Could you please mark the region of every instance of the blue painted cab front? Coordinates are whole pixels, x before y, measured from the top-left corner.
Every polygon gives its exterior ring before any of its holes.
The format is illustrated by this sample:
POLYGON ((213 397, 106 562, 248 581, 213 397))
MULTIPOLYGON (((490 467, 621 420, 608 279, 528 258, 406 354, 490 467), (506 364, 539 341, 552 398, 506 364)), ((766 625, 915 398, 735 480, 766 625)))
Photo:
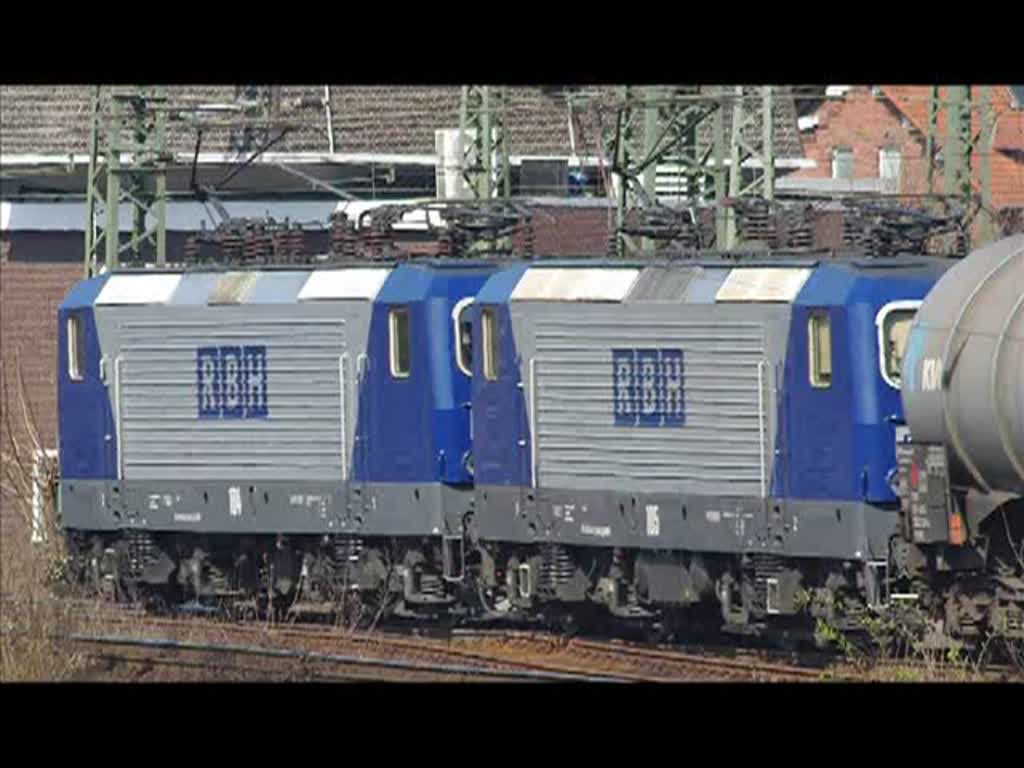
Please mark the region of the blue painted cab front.
POLYGON ((947 266, 939 261, 923 259, 891 263, 866 261, 825 263, 816 267, 793 303, 783 382, 779 400, 781 428, 776 439, 776 457, 772 495, 777 498, 862 501, 877 504, 891 504, 897 501, 892 485, 896 463, 895 451, 896 427, 904 422, 898 380, 887 380, 883 368, 885 362, 882 348, 888 341, 877 326, 888 309, 908 311, 908 318, 947 266), (810 332, 813 316, 827 317, 831 338, 831 370, 828 385, 813 382, 810 332))
POLYGON ((108 278, 101 276, 80 282, 71 291, 60 306, 58 313, 58 355, 57 359, 59 456, 62 477, 69 479, 112 479, 116 477, 117 438, 108 387, 110 372, 101 370, 102 351, 93 307, 95 300, 108 278), (70 359, 76 357, 73 372, 70 359))
POLYGON ((458 264, 420 264, 402 264, 393 271, 376 297, 371 318, 367 360, 363 364, 360 386, 357 443, 353 458, 353 479, 364 482, 399 483, 439 482, 456 485, 472 484, 470 417, 471 377, 458 366, 457 353, 459 327, 453 311, 466 305, 493 272, 493 266, 458 264))

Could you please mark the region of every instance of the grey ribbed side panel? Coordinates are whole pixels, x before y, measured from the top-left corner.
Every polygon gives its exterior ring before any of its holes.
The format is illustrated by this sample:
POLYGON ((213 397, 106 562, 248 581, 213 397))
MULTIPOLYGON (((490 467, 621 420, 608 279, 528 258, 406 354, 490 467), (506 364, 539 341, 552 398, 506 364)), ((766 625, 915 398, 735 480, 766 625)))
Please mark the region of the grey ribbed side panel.
POLYGON ((594 312, 535 316, 532 387, 536 480, 539 487, 663 489, 689 493, 722 493, 724 488, 737 495, 760 496, 768 483, 770 432, 771 365, 767 365, 764 322, 678 311, 641 316, 613 310, 601 316, 594 312), (614 419, 613 352, 614 348, 671 348, 684 350, 685 425, 660 427, 617 426, 614 419))
POLYGON ((281 311, 252 313, 241 310, 219 314, 207 310, 161 318, 124 320, 120 325, 120 404, 123 477, 130 480, 254 478, 264 480, 340 480, 342 476, 342 384, 340 370, 341 357, 346 351, 346 320, 341 317, 303 317, 281 311), (196 348, 214 345, 266 345, 268 415, 264 418, 219 419, 197 417, 196 348))

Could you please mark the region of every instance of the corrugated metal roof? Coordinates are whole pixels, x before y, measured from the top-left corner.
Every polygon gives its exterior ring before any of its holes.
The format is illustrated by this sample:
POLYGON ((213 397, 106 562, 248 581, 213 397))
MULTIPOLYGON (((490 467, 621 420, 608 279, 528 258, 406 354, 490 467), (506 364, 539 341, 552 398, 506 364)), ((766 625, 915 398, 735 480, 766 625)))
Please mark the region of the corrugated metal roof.
POLYGON ((136 274, 112 275, 104 286, 96 300, 96 305, 167 303, 182 279, 182 274, 164 274, 146 275, 136 274))
POLYGON ((376 297, 392 270, 385 268, 354 268, 350 269, 320 270, 312 273, 297 296, 299 301, 319 300, 364 299, 371 300, 376 297))
POLYGON ((525 272, 510 296, 512 300, 544 301, 606 301, 621 302, 637 280, 640 270, 631 268, 530 268, 525 272))
POLYGON ((732 270, 716 294, 716 302, 793 302, 811 273, 812 269, 796 268, 741 268, 732 270))
POLYGON ((249 292, 255 283, 260 273, 253 271, 229 272, 219 277, 208 298, 207 304, 236 304, 244 302, 249 292))

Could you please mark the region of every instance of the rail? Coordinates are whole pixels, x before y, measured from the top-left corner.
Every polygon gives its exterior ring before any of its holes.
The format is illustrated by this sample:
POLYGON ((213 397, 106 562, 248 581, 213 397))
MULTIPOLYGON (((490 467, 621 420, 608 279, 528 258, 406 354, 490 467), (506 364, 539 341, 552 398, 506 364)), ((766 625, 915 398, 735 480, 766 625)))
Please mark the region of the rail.
POLYGON ((627 682, 627 680, 614 675, 596 675, 528 670, 505 670, 476 666, 426 663, 370 657, 341 655, 301 650, 280 649, 242 645, 234 645, 180 641, 164 638, 113 636, 99 636, 75 634, 68 637, 70 641, 95 645, 142 648, 150 650, 165 650, 209 652, 260 657, 322 662, 357 667, 369 667, 440 674, 554 682, 627 682))

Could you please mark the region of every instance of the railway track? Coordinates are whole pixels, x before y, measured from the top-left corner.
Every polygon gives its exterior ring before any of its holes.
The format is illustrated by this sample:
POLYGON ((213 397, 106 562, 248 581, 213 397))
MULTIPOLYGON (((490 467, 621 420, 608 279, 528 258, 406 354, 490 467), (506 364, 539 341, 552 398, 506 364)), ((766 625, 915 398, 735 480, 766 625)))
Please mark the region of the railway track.
POLYGON ((156 655, 156 658, 135 658, 121 654, 101 652, 96 656, 145 663, 167 663, 219 669, 228 668, 224 664, 205 662, 185 662, 181 660, 160 658, 160 654, 168 652, 209 654, 232 657, 240 656, 328 665, 349 670, 340 674, 329 674, 329 678, 345 680, 382 678, 365 674, 368 670, 397 673, 399 680, 408 681, 410 674, 425 675, 428 680, 452 678, 463 679, 502 680, 524 682, 626 682, 624 678, 613 674, 586 675, 549 671, 502 669, 494 667, 459 665, 398 660, 387 658, 332 654, 301 650, 214 643, 202 643, 150 637, 71 635, 68 640, 75 643, 132 650, 156 655))
MULTIPOLYGON (((155 616, 129 607, 82 601, 80 607, 88 611, 97 626, 108 632, 120 626, 132 633, 165 633, 171 636, 210 639, 231 644, 270 643, 303 653, 346 653, 364 657, 372 651, 386 658, 417 661, 426 664, 471 665, 502 670, 597 677, 613 674, 617 680, 635 682, 724 681, 772 681, 869 680, 872 670, 845 663, 840 656, 712 646, 684 648, 591 638, 569 638, 543 631, 504 629, 454 629, 441 639, 402 633, 390 625, 368 633, 324 625, 228 621, 199 616, 155 616)), ((956 669, 924 661, 880 659, 872 667, 902 667, 923 672, 957 673, 956 669)), ((990 665, 982 670, 963 669, 981 679, 1000 681, 1021 681, 1020 671, 1009 667, 990 665)), ((353 679, 323 671, 319 679, 353 679)))
MULTIPOLYGON (((155 630, 196 634, 221 638, 256 638, 265 642, 284 641, 289 648, 299 648, 309 652, 339 651, 346 648, 359 655, 373 651, 407 659, 482 665, 498 670, 533 672, 550 675, 567 675, 586 678, 607 676, 604 670, 584 665, 563 662, 557 663, 483 649, 380 630, 372 633, 353 633, 340 628, 330 629, 298 625, 251 623, 240 624, 193 617, 187 619, 113 614, 105 618, 105 626, 111 628, 119 626, 135 631, 151 632, 155 630)), ((614 675, 617 681, 642 682, 662 682, 660 677, 623 669, 614 675)))
POLYGON ((643 669, 645 674, 663 682, 716 680, 727 681, 812 681, 824 679, 822 669, 799 664, 767 661, 764 654, 731 650, 730 655, 710 650, 699 653, 614 641, 574 638, 563 638, 535 633, 480 630, 455 630, 453 638, 481 640, 506 649, 510 654, 529 653, 544 654, 553 659, 574 658, 585 668, 617 670, 643 669))
POLYGON ((792 665, 769 665, 756 658, 729 659, 713 654, 689 654, 671 650, 657 650, 609 642, 570 640, 549 633, 511 630, 454 630, 447 640, 435 640, 395 633, 386 629, 366 634, 304 625, 227 622, 198 617, 176 618, 148 616, 118 609, 105 614, 101 620, 106 628, 123 627, 147 633, 156 631, 190 633, 229 639, 257 638, 265 642, 285 642, 289 648, 300 648, 309 652, 350 650, 359 655, 374 651, 404 658, 479 664, 495 668, 593 677, 612 672, 621 680, 636 682, 666 682, 709 679, 804 680, 820 678, 820 672, 792 665))

